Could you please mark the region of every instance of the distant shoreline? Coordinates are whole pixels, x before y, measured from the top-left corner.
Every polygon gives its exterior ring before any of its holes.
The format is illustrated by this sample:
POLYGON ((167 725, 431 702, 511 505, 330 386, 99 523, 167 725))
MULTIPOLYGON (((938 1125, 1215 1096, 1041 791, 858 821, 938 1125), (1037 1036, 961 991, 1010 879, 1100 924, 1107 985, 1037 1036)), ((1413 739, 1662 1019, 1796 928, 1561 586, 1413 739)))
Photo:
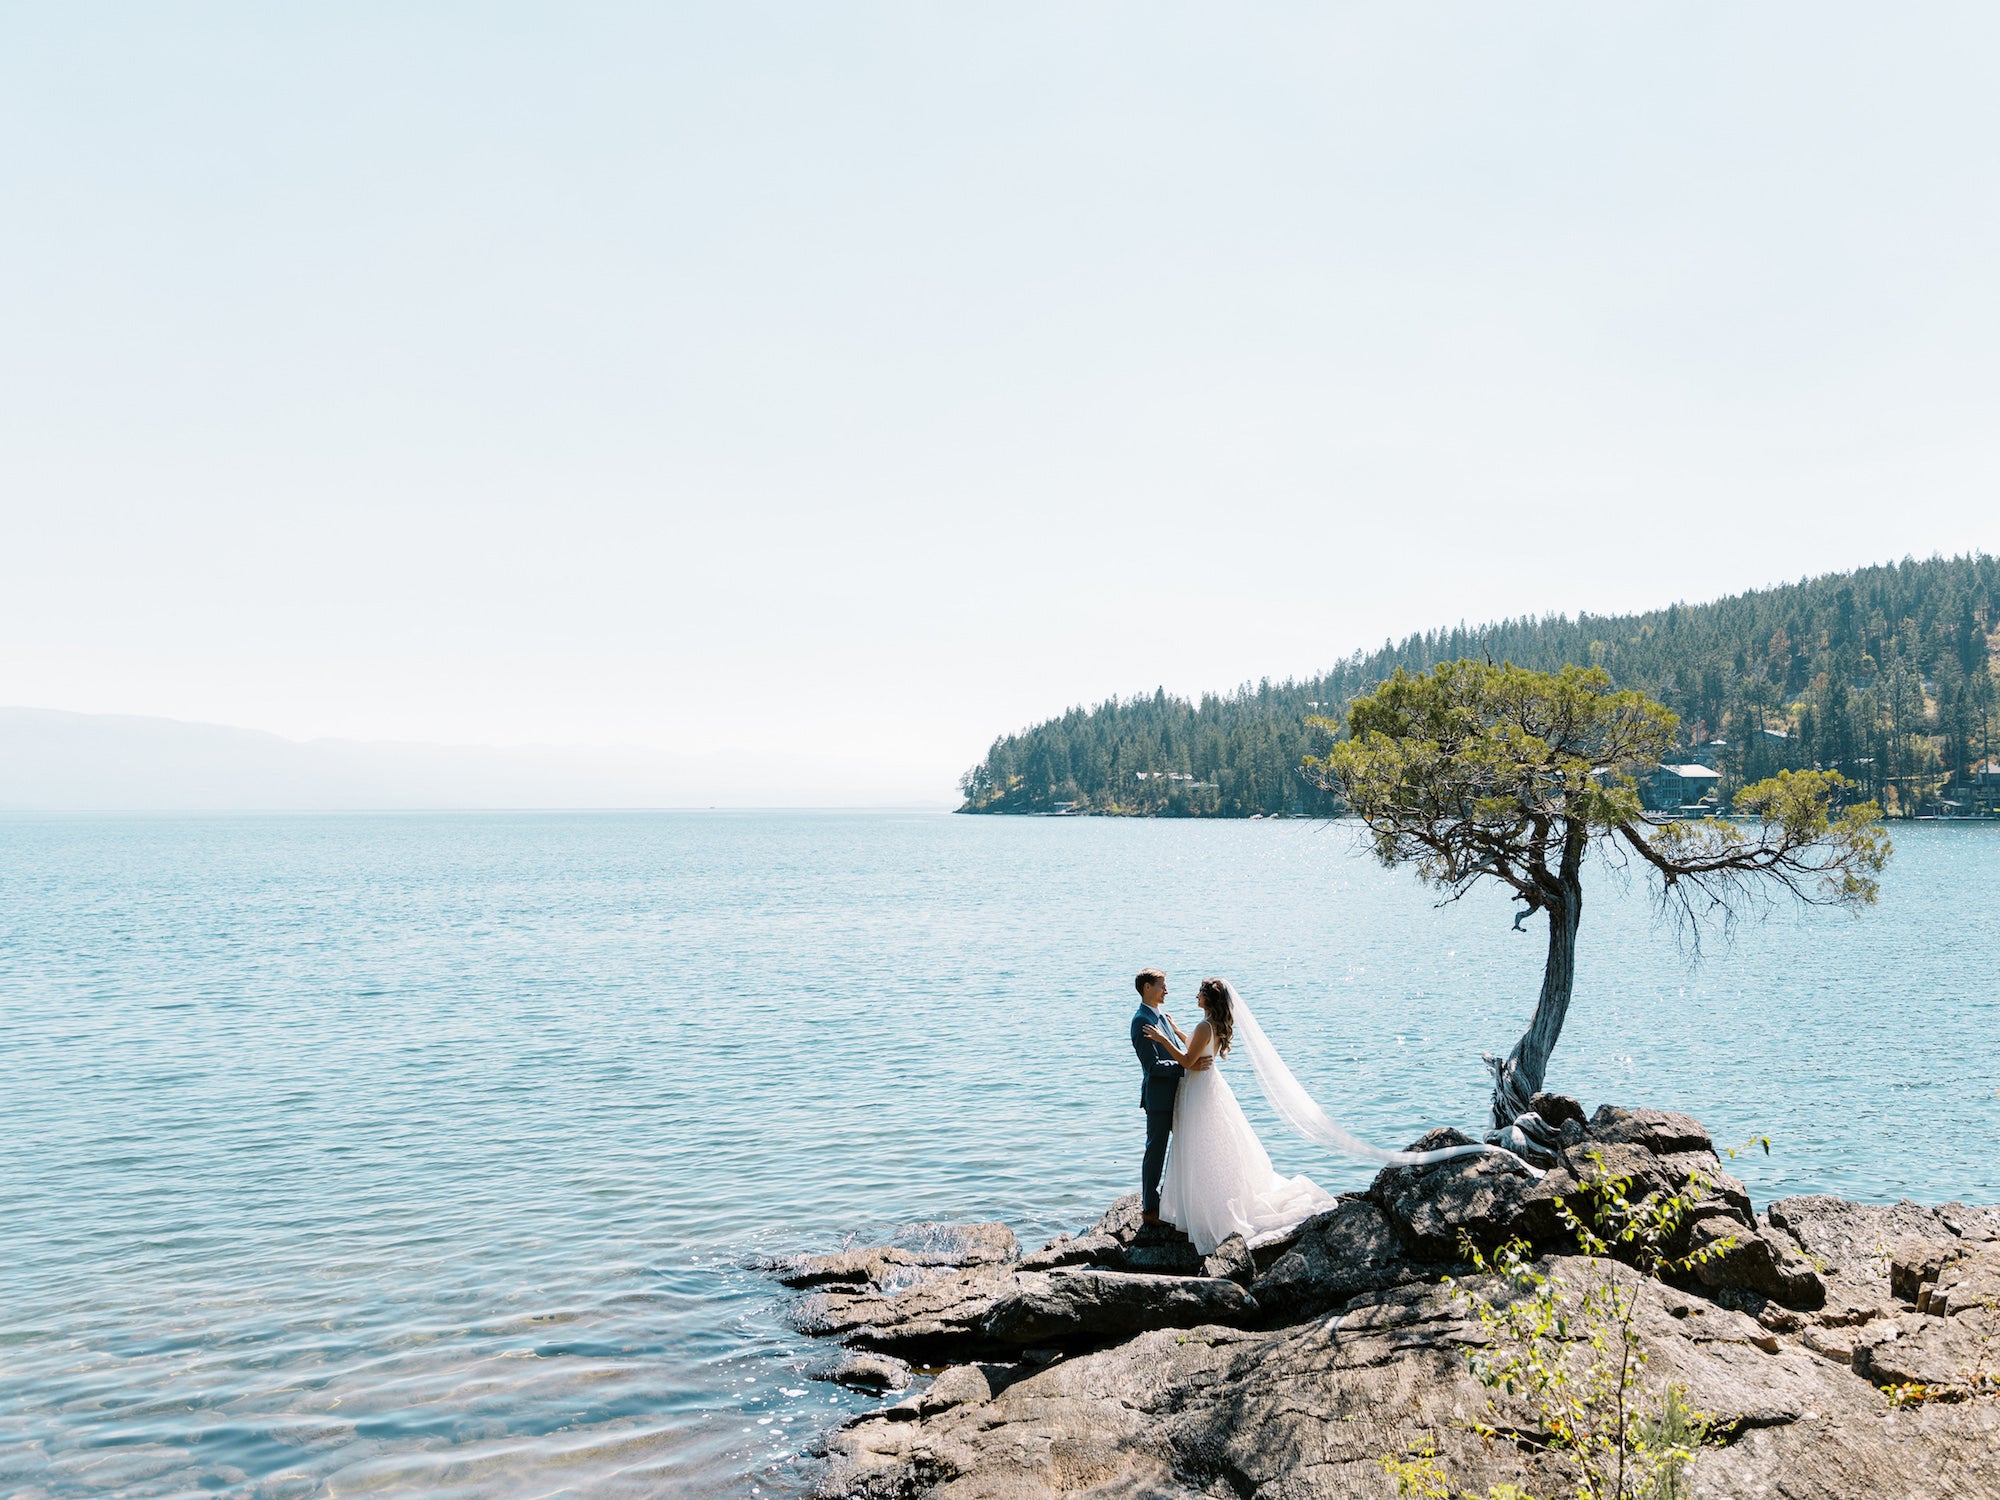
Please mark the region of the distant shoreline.
POLYGON ((1327 821, 1347 817, 1345 811, 1320 813, 1294 812, 1208 812, 1157 810, 1153 811, 1086 809, 1061 810, 984 808, 962 805, 952 810, 956 814, 975 816, 1050 818, 1101 818, 1179 821, 1327 821))
MULTIPOLYGON (((1345 810, 1320 813, 1290 812, 1232 812, 1133 811, 1088 809, 1064 810, 1016 809, 962 805, 952 810, 954 815, 1027 818, 1100 818, 1169 821, 1297 821, 1322 822, 1346 820, 1350 815, 1345 810)), ((1921 823, 1951 826, 2000 826, 2000 815, 1983 814, 1949 817, 1924 814, 1901 816, 1885 815, 1885 821, 1898 827, 1921 823)), ((1751 821, 1731 812, 1720 811, 1703 815, 1724 822, 1751 821)))

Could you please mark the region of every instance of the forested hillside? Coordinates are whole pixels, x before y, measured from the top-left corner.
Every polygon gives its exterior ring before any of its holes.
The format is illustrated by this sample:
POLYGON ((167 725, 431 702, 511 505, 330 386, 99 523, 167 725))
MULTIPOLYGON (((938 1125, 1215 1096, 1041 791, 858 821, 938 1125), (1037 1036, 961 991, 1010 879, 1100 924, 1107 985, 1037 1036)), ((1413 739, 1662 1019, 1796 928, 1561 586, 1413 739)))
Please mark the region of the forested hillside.
POLYGON ((961 779, 966 811, 1180 815, 1333 814, 1338 802, 1308 782, 1298 768, 1318 740, 1307 719, 1334 714, 1400 667, 1419 671, 1443 660, 1486 657, 1542 670, 1570 663, 1604 666, 1617 684, 1647 690, 1680 714, 1687 754, 1725 773, 1724 791, 1782 768, 1819 766, 1844 771, 1895 815, 1909 816, 1975 795, 1975 770, 2000 752, 1994 674, 2000 671, 2000 559, 1984 555, 1867 568, 1696 605, 1675 605, 1639 616, 1521 619, 1417 635, 1347 659, 1310 681, 1264 682, 1192 703, 1160 692, 1071 711, 994 743, 986 758, 961 779))

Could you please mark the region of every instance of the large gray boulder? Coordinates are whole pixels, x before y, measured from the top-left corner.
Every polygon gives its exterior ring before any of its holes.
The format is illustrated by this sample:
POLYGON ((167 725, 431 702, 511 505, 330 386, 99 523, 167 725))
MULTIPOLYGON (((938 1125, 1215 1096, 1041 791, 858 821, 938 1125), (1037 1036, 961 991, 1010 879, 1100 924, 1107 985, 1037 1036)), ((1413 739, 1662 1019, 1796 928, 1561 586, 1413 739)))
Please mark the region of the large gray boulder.
POLYGON ((1250 1290, 1264 1321, 1280 1324, 1313 1318, 1346 1304, 1361 1293, 1377 1291, 1421 1275, 1405 1256, 1396 1230, 1381 1208, 1366 1199, 1350 1199, 1306 1222, 1282 1254, 1253 1279, 1250 1290))
MULTIPOLYGON (((1574 1180, 1557 1172, 1539 1180, 1518 1159, 1496 1153, 1482 1153, 1424 1166, 1389 1166, 1380 1171, 1365 1196, 1381 1210, 1398 1235, 1407 1254, 1421 1260, 1448 1263, 1459 1259, 1461 1233, 1486 1250, 1517 1234, 1542 1249, 1567 1243, 1554 1207, 1559 1192, 1576 1190, 1574 1180)), ((1464 1133, 1444 1127, 1427 1133, 1405 1148, 1415 1153, 1474 1143, 1464 1133)))
POLYGON ((1827 1304, 1825 1281, 1797 1245, 1782 1233, 1764 1224, 1747 1227, 1733 1220, 1713 1215, 1696 1219, 1689 1241, 1690 1250, 1714 1250, 1713 1257, 1694 1266, 1694 1277, 1701 1285, 1716 1290, 1735 1289, 1754 1293, 1795 1310, 1816 1310, 1827 1304))
POLYGON ((1756 1227, 1752 1203, 1741 1182, 1726 1172, 1705 1128, 1692 1117, 1679 1112, 1603 1105, 1590 1118, 1577 1139, 1564 1145, 1563 1165, 1571 1176, 1581 1182, 1600 1170, 1629 1179, 1628 1197, 1635 1203, 1660 1192, 1672 1195, 1687 1193, 1698 1175, 1706 1185, 1698 1195, 1697 1217, 1704 1213, 1732 1218, 1749 1230, 1756 1227))
POLYGON ((1586 1123, 1586 1139, 1599 1144, 1626 1144, 1639 1146, 1653 1156, 1674 1156, 1692 1153, 1716 1157, 1713 1141, 1708 1131, 1693 1117, 1684 1113, 1647 1108, 1626 1108, 1607 1104, 1599 1107, 1586 1123))
MULTIPOLYGON (((1539 1251, 1556 1252, 1576 1248, 1557 1208, 1560 1199, 1579 1209, 1582 1184, 1601 1173, 1626 1178, 1628 1199, 1637 1202, 1658 1193, 1687 1193, 1698 1174, 1703 1184, 1697 1214, 1720 1215, 1755 1233, 1751 1202, 1740 1183, 1723 1171, 1705 1130, 1691 1116, 1665 1111, 1602 1106, 1586 1123, 1554 1103, 1550 1107, 1564 1118, 1563 1144, 1554 1167, 1538 1177, 1512 1158, 1493 1153, 1465 1156, 1426 1166, 1389 1166, 1379 1173, 1367 1195, 1389 1215, 1413 1255, 1446 1260, 1457 1258, 1461 1232, 1486 1249, 1517 1235, 1539 1251)), ((1408 1145, 1412 1152, 1473 1143, 1457 1130, 1436 1129, 1408 1145)))
POLYGON ((1756 1218, 1747 1190, 1724 1169, 1706 1128, 1691 1116, 1679 1112, 1605 1105, 1592 1114, 1579 1137, 1564 1146, 1563 1163, 1569 1174, 1586 1181, 1593 1172, 1604 1171, 1629 1180, 1628 1199, 1638 1203, 1657 1194, 1684 1195, 1694 1191, 1695 1200, 1670 1253, 1708 1252, 1692 1273, 1693 1282, 1714 1291, 1748 1293, 1799 1311, 1817 1310, 1826 1304, 1826 1287, 1820 1272, 1794 1239, 1756 1218))
MULTIPOLYGON (((1694 1195, 1693 1205, 1668 1252, 1711 1251, 1693 1275, 1706 1288, 1754 1293, 1794 1309, 1819 1309, 1826 1301, 1822 1276, 1794 1241, 1757 1221, 1743 1184, 1724 1171, 1706 1130, 1693 1117, 1677 1112, 1602 1106, 1585 1122, 1558 1095, 1548 1105, 1564 1121, 1556 1165, 1538 1177, 1510 1157, 1487 1153, 1424 1166, 1393 1166, 1382 1170, 1369 1190, 1414 1258, 1445 1261, 1458 1258, 1461 1235, 1485 1250, 1518 1236, 1540 1253, 1560 1253, 1578 1248, 1559 1208, 1587 1212, 1586 1184, 1604 1175, 1625 1179, 1627 1200, 1638 1203, 1658 1195, 1694 1195)), ((1419 1152, 1470 1142, 1459 1131, 1434 1130, 1407 1148, 1419 1152)))
POLYGON ((1126 1339, 1149 1330, 1242 1322, 1255 1311, 1255 1303, 1241 1285, 1228 1279, 1148 1275, 1087 1269, 1019 1273, 1010 1292, 996 1301, 982 1321, 980 1333, 993 1346, 1074 1348, 1126 1339))
POLYGON ((856 1347, 922 1361, 980 1347, 979 1324, 996 1299, 1007 1290, 1020 1249, 1008 1226, 994 1222, 964 1225, 927 1222, 903 1226, 889 1245, 846 1250, 828 1255, 790 1257, 765 1263, 781 1284, 812 1291, 791 1309, 792 1322, 803 1332, 816 1337, 837 1338, 856 1347))

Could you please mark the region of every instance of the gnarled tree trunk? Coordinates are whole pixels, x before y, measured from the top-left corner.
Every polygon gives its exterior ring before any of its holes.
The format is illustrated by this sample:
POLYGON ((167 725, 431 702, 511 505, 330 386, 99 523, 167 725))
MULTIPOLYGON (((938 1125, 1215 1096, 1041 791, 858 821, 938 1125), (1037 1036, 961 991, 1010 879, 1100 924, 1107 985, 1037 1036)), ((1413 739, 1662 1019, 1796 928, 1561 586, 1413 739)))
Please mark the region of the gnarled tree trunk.
POLYGON ((1562 1030, 1573 990, 1576 938, 1582 907, 1580 872, 1570 870, 1566 859, 1559 892, 1543 902, 1548 920, 1548 952, 1539 999, 1530 1026, 1503 1061, 1489 1056, 1485 1059, 1496 1080, 1491 1106, 1495 1128, 1504 1128, 1528 1110, 1531 1098, 1542 1089, 1548 1060, 1562 1030))

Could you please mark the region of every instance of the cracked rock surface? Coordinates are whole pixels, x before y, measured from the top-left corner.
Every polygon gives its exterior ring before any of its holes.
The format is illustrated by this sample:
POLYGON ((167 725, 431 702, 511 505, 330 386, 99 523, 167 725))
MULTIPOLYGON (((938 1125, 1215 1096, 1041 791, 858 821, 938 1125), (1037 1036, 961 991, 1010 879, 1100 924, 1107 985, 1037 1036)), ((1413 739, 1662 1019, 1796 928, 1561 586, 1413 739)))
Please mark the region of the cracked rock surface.
MULTIPOLYGON (((1510 1480, 1538 1493, 1568 1493, 1563 1474, 1531 1445, 1478 1439, 1463 1424, 1489 1413, 1465 1357, 1484 1334, 1446 1286, 1460 1229, 1485 1243, 1519 1233, 1536 1245, 1539 1271, 1576 1280, 1589 1270, 1552 1211, 1595 1150, 1635 1180, 1631 1196, 1681 1187, 1695 1170, 1711 1183, 1688 1229, 1691 1244, 1727 1233, 1737 1242, 1715 1277, 1644 1288, 1641 1321, 1651 1387, 1679 1381, 1724 1439, 1698 1459, 1695 1490, 1704 1497, 1908 1497, 1919 1500, 2000 1495, 2000 1207, 1860 1204, 1823 1196, 1785 1198, 1758 1217, 1695 1120, 1663 1111, 1601 1109, 1587 1120, 1569 1101, 1557 1165, 1540 1182, 1497 1158, 1465 1158, 1424 1169, 1392 1169, 1277 1243, 1238 1247, 1206 1265, 1183 1239, 1138 1225, 1135 1199, 1120 1200, 1097 1226, 1022 1258, 985 1225, 962 1237, 967 1252, 915 1267, 850 1251, 839 1276, 790 1272, 809 1291, 793 1311, 802 1328, 864 1351, 892 1350, 943 1368, 925 1388, 827 1438, 818 1488, 823 1500, 933 1496, 954 1500, 1073 1496, 1287 1500, 1395 1494, 1381 1460, 1433 1441, 1453 1481, 1475 1490, 1510 1480), (1887 1388, 1913 1386, 1923 1399, 1892 1403, 1887 1388)), ((1527 1432, 1528 1412, 1501 1407, 1496 1426, 1527 1432)))

